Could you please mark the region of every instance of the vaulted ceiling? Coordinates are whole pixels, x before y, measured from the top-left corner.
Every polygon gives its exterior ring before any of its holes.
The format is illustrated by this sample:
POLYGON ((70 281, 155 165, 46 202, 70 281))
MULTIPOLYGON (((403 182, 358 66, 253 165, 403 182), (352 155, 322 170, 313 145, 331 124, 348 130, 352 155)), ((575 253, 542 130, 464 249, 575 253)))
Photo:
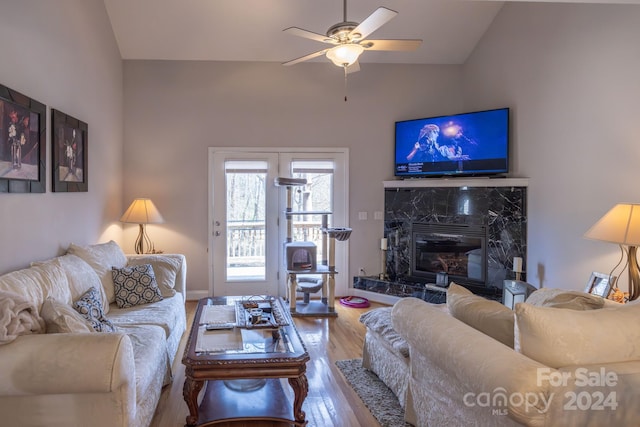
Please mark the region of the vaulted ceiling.
MULTIPOLYGON (((283 29, 294 26, 325 35, 328 28, 343 20, 343 0, 104 0, 116 39, 123 59, 251 61, 284 62, 324 48, 325 44, 283 33, 283 29)), ((369 38, 382 39, 422 39, 424 43, 414 52, 366 52, 359 62, 433 64, 460 64, 466 60, 505 2, 481 0, 347 0, 347 20, 361 22, 380 5, 399 12, 397 16, 373 33, 369 38)), ((599 1, 563 0, 578 3, 640 3, 640 0, 599 1)), ((317 61, 327 60, 320 56, 317 61)))

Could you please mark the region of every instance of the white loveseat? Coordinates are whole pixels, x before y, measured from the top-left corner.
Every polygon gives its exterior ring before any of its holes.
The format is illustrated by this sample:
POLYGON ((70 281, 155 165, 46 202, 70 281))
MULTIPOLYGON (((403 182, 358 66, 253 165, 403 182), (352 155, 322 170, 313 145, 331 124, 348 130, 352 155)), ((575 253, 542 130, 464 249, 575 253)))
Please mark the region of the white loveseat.
POLYGON ((183 255, 170 254, 126 256, 114 242, 84 247, 71 245, 67 254, 42 262, 34 262, 31 267, 0 276, 0 347, 0 424, 15 426, 66 426, 143 427, 150 425, 163 387, 171 381, 171 367, 186 326, 185 299, 186 275, 186 261, 183 255), (97 332, 73 305, 86 301, 87 295, 97 296, 104 315, 105 329, 113 325, 113 332, 97 332), (114 285, 114 266, 120 283, 114 285), (156 280, 145 282, 152 274, 156 280), (156 302, 145 303, 147 297, 156 302))
POLYGON ((598 298, 577 292, 536 291, 529 297, 532 303, 520 303, 513 312, 495 301, 488 301, 455 287, 450 289, 447 304, 434 305, 415 298, 404 298, 391 307, 378 308, 362 315, 361 320, 366 326, 363 365, 374 372, 394 391, 405 411, 405 420, 416 426, 589 426, 637 426, 640 421, 640 335, 637 326, 640 321, 640 304, 600 304, 598 309, 592 302, 598 298))

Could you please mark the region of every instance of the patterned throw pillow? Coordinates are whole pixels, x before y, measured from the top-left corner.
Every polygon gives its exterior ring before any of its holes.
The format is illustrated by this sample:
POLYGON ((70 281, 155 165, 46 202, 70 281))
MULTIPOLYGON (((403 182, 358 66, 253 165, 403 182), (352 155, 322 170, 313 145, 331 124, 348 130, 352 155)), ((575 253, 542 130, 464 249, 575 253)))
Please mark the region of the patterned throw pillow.
POLYGON ((75 302, 74 302, 73 306, 91 325, 97 332, 115 332, 115 326, 107 319, 105 317, 101 301, 101 296, 97 288, 92 287, 75 302))
POLYGON ((176 284, 176 279, 178 272, 182 267, 180 259, 176 258, 175 255, 162 255, 155 254, 151 255, 137 255, 128 257, 127 268, 134 265, 151 264, 159 288, 163 297, 168 298, 173 296, 177 293, 174 288, 176 284))
POLYGON ((116 302, 119 308, 126 308, 149 303, 157 302, 163 300, 162 296, 156 281, 154 271, 150 264, 142 264, 119 268, 113 267, 112 272, 115 291, 115 296, 116 302))

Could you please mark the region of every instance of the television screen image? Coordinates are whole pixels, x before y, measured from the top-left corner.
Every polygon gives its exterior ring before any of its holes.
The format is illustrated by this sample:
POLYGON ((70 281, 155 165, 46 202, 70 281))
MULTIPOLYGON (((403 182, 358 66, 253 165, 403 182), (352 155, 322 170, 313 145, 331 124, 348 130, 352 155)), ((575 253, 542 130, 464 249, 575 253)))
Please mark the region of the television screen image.
POLYGON ((509 130, 509 108, 498 109, 445 116, 395 122, 395 176, 402 177, 447 176, 500 175, 508 172, 509 130))

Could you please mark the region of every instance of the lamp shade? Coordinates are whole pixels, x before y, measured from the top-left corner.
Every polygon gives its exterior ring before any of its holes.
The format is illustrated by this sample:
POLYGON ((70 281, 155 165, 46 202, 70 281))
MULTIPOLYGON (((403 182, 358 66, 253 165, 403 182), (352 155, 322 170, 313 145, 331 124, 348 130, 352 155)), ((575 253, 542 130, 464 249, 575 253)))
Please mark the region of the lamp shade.
POLYGON ((356 62, 361 54, 364 50, 364 47, 358 44, 352 43, 348 43, 344 44, 341 44, 332 48, 327 51, 326 55, 336 66, 343 67, 349 66, 356 62))
POLYGON ((131 204, 121 217, 119 221, 126 223, 146 224, 155 223, 162 223, 164 222, 163 218, 154 204, 149 198, 136 198, 131 204))
POLYGON ((617 204, 593 225, 584 235, 585 238, 604 241, 623 245, 636 246, 640 246, 640 204, 617 204))

